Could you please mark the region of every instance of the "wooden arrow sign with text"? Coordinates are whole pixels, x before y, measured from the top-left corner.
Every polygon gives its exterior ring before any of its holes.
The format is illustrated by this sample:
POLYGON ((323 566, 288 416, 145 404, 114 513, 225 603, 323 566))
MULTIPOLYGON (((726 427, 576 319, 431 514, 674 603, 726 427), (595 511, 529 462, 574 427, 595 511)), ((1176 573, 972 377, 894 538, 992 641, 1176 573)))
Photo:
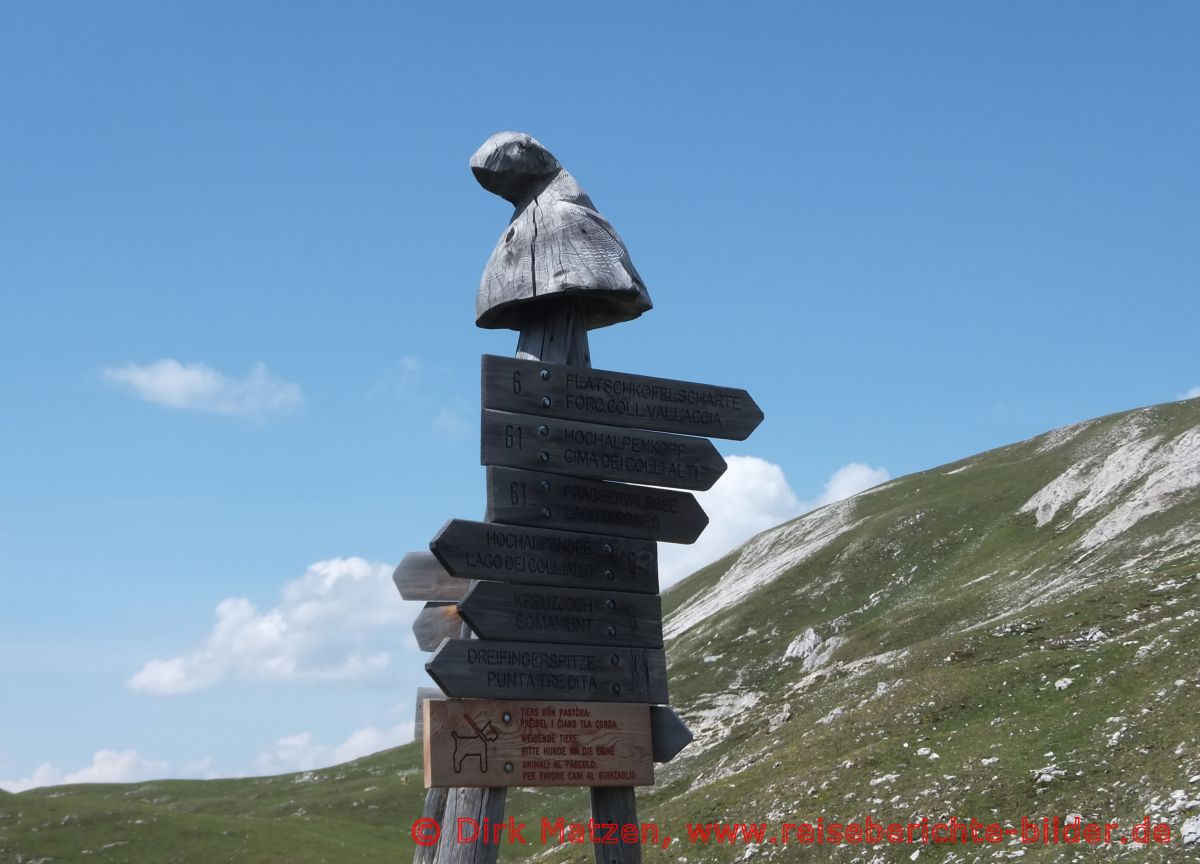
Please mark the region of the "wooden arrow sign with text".
POLYGON ((414 600, 456 602, 465 596, 467 585, 460 580, 451 577, 444 566, 430 552, 411 552, 406 554, 394 571, 393 580, 404 600, 414 600))
POLYGON ((484 355, 482 359, 483 408, 547 417, 554 417, 626 427, 739 440, 745 440, 763 420, 763 413, 745 390, 521 359, 484 355))
POLYGON ((630 538, 559 531, 457 519, 448 522, 430 544, 431 551, 453 577, 581 588, 597 588, 653 594, 658 592, 657 550, 655 542, 630 538))
POLYGON ((682 492, 603 481, 589 480, 491 466, 487 471, 487 519, 491 521, 541 527, 603 532, 617 535, 685 544, 694 542, 708 523, 708 518, 692 494, 682 492))
POLYGON ((427 671, 447 696, 463 698, 550 699, 620 702, 668 703, 665 653, 657 649, 451 639, 442 643, 425 665, 427 671))
POLYGON ((543 471, 585 478, 620 481, 706 491, 727 469, 726 463, 708 439, 575 421, 489 410, 482 413, 482 464, 543 471))
POLYGON ((462 621, 458 613, 456 605, 451 603, 430 602, 426 604, 413 623, 413 631, 419 648, 423 651, 433 651, 444 639, 459 637, 462 632, 462 621))
POLYGON ((472 586, 466 597, 458 606, 458 614, 481 639, 513 640, 535 642, 547 641, 599 645, 622 645, 653 648, 663 648, 661 600, 659 596, 608 591, 556 589, 497 582, 478 582, 472 586))

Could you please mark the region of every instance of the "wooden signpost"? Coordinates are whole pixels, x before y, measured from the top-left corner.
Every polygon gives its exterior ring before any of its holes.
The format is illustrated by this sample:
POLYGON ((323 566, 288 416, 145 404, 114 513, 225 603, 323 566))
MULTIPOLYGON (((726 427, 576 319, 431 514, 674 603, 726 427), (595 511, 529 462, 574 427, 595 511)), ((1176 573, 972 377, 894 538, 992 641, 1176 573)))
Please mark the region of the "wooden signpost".
MULTIPOLYGON (((724 474, 726 463, 705 436, 743 441, 763 419, 763 413, 745 390, 591 368, 588 330, 636 318, 651 307, 650 297, 619 236, 568 172, 537 141, 522 133, 498 133, 470 159, 479 184, 517 207, 486 266, 477 295, 477 326, 519 330, 516 358, 482 357, 481 461, 488 468, 486 521, 452 519, 430 543, 430 555, 410 553, 396 570, 395 581, 404 599, 428 601, 414 627, 420 645, 434 649, 425 667, 441 689, 418 693, 419 737, 425 742, 426 816, 448 826, 436 847, 419 847, 414 864, 495 864, 499 846, 484 839, 462 844, 452 827, 461 819, 502 823, 507 786, 589 786, 593 820, 609 826, 637 825, 635 786, 654 783, 653 763, 670 761, 693 737, 669 705, 656 542, 694 543, 709 519, 688 490, 705 491, 724 474)), ((594 845, 597 864, 641 864, 641 848, 635 841, 594 845)))
POLYGON ((658 594, 657 548, 654 542, 621 537, 567 532, 452 519, 431 542, 430 548, 447 572, 461 579, 480 579, 566 587, 600 588, 658 594))
POLYGON ((656 595, 609 591, 548 588, 511 583, 476 582, 457 606, 459 616, 480 639, 538 641, 558 637, 575 643, 659 648, 663 647, 661 599, 656 595))
POLYGON ((708 523, 708 518, 691 493, 604 481, 588 480, 500 467, 488 467, 487 472, 487 518, 492 521, 530 526, 613 533, 622 536, 687 544, 694 542, 708 523))
POLYGON ((402 560, 394 571, 393 580, 404 600, 419 600, 456 602, 465 596, 467 585, 460 580, 453 578, 442 563, 431 552, 409 552, 402 560))
POLYGON ((707 439, 624 428, 487 410, 483 412, 482 464, 556 473, 576 477, 641 483, 684 489, 705 490, 711 487, 727 468, 725 461, 707 439))
POLYGON ((582 706, 568 702, 456 700, 426 701, 424 726, 425 778, 426 786, 628 786, 653 784, 654 775, 649 705, 604 704, 582 706))
POLYGON ((418 615, 413 625, 414 636, 420 649, 424 651, 433 651, 444 639, 457 637, 462 631, 463 622, 456 604, 441 602, 428 602, 418 615))
POLYGON ((661 650, 619 646, 609 647, 541 642, 534 643, 465 639, 446 639, 426 663, 426 669, 444 693, 452 697, 473 698, 503 698, 572 699, 582 701, 636 702, 664 704, 668 702, 665 653, 661 650))
POLYGON ((763 420, 763 413, 745 390, 585 368, 487 355, 483 357, 483 408, 533 415, 608 424, 617 426, 739 440, 745 440, 763 420))

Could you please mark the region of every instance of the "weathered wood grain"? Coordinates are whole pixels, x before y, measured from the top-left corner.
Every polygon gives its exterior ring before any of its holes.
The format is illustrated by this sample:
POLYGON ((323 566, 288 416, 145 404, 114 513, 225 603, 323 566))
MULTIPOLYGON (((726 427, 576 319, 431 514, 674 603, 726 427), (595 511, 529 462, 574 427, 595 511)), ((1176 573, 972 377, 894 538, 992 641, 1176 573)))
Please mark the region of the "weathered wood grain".
POLYGON ((702 438, 561 419, 485 410, 482 417, 481 464, 548 472, 583 478, 609 480, 695 490, 708 490, 727 469, 727 464, 709 440, 702 438))
POLYGON ((411 552, 406 554, 394 571, 393 580, 404 600, 457 602, 463 597, 468 586, 460 580, 452 577, 431 552, 411 552))
POLYGON ((454 577, 568 587, 597 588, 653 594, 658 593, 657 545, 652 541, 594 534, 568 532, 463 520, 450 520, 430 544, 431 551, 454 577))
POLYGON ((474 699, 427 701, 424 746, 425 782, 427 786, 613 786, 652 785, 654 781, 649 706, 548 701, 474 699))
POLYGON ((500 849, 506 839, 491 833, 469 842, 459 842, 456 829, 462 819, 464 825, 499 825, 503 823, 507 787, 459 787, 448 790, 442 823, 444 827, 437 849, 436 864, 495 864, 500 849))
POLYGON ((738 440, 746 439, 763 420, 763 412, 745 389, 733 388, 525 359, 483 355, 481 372, 484 409, 666 432, 738 440))
POLYGON ((455 698, 523 698, 578 701, 635 702, 665 704, 669 702, 664 652, 658 649, 481 640, 451 639, 443 642, 424 666, 444 693, 455 698))
POLYGON ((477 298, 477 323, 479 327, 523 329, 529 324, 528 307, 569 299, 575 303, 576 321, 588 330, 635 318, 652 307, 649 294, 615 228, 600 214, 576 181, 540 143, 524 133, 504 132, 490 137, 471 158, 471 169, 482 186, 517 206, 508 227, 501 235, 483 273, 477 298))
POLYGON ((590 352, 587 329, 576 314, 569 300, 543 304, 528 304, 521 308, 524 322, 519 334, 515 358, 536 361, 546 358, 551 362, 590 367, 590 352))
POLYGON ((452 603, 428 602, 415 619, 413 626, 413 632, 420 650, 425 651, 433 651, 443 639, 458 637, 461 632, 463 622, 459 616, 456 605, 452 603))
MULTIPOLYGON (((442 787, 432 787, 427 789, 422 816, 426 819, 432 819, 439 825, 443 823, 447 799, 447 789, 442 787)), ((412 864, 436 864, 437 858, 437 845, 432 843, 426 846, 416 845, 412 864)))
POLYGON ((640 839, 635 842, 624 842, 622 838, 627 836, 640 838, 641 828, 637 814, 635 794, 633 788, 616 788, 592 787, 590 791, 591 819, 596 823, 608 826, 616 826, 613 836, 618 842, 593 844, 594 858, 597 864, 640 864, 642 857, 640 839), (624 834, 627 829, 630 833, 624 834))
POLYGON ((490 466, 487 470, 488 521, 546 528, 601 532, 623 536, 687 544, 694 542, 708 523, 708 518, 691 493, 602 481, 578 479, 559 475, 490 466))
POLYGON ((494 582, 475 582, 458 608, 459 615, 481 639, 602 645, 618 645, 653 648, 663 648, 661 600, 658 596, 610 591, 543 588, 519 584, 494 582))

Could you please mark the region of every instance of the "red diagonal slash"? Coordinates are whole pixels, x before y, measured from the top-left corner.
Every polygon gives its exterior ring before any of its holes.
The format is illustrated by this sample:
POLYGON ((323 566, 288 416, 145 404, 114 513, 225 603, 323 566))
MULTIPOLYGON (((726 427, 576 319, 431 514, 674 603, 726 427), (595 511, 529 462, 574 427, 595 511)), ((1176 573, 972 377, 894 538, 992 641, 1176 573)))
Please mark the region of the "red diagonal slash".
POLYGON ((463 714, 464 718, 469 725, 477 734, 482 741, 484 738, 483 733, 473 720, 469 715, 463 714))

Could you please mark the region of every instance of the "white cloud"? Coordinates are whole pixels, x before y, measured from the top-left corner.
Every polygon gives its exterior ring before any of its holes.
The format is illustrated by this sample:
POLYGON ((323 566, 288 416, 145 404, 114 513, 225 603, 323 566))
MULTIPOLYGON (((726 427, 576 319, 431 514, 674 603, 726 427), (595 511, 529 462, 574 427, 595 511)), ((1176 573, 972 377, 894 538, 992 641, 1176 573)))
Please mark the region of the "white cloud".
POLYGON ((470 429, 468 422, 463 417, 461 412, 447 406, 441 406, 433 422, 434 431, 451 438, 460 439, 466 436, 470 429))
POLYGON ((659 545, 661 586, 665 587, 717 560, 756 534, 808 511, 845 498, 890 479, 889 471, 859 463, 850 463, 838 469, 828 479, 820 496, 812 502, 801 501, 791 488, 780 466, 753 456, 727 456, 728 470, 712 489, 695 495, 710 519, 709 525, 694 545, 664 544, 659 545))
POLYGON ((659 545, 661 585, 665 587, 716 560, 753 535, 802 513, 802 504, 788 483, 781 466, 753 456, 727 456, 728 470, 709 491, 696 493, 697 499, 709 517, 709 524, 696 542, 690 545, 664 543, 659 545))
POLYGON ((1200 384, 1182 393, 1178 397, 1179 400, 1184 400, 1189 399, 1200 398, 1200 384))
POLYGON ((316 562, 299 578, 284 585, 279 605, 260 612, 247 598, 227 598, 217 605, 213 627, 201 646, 169 659, 150 660, 125 683, 134 691, 163 695, 194 692, 228 679, 257 680, 352 680, 376 677, 388 667, 397 636, 413 619, 420 605, 400 602, 391 578, 392 566, 353 557, 316 562))
POLYGON ((14 793, 21 792, 32 788, 53 785, 61 781, 62 773, 50 763, 43 763, 37 767, 30 776, 18 779, 0 779, 0 787, 14 793))
POLYGON ((111 750, 102 750, 94 754, 91 764, 77 771, 64 774, 50 763, 43 763, 28 777, 15 780, 0 780, 0 786, 12 792, 19 792, 27 789, 44 786, 84 783, 120 783, 162 778, 167 774, 169 767, 167 762, 159 760, 149 760, 142 757, 134 750, 117 751, 111 750))
POLYGON ((340 744, 335 746, 320 744, 309 731, 280 738, 271 749, 259 755, 256 760, 256 767, 260 772, 271 774, 312 770, 342 763, 410 742, 413 738, 414 726, 412 720, 389 727, 368 726, 354 731, 340 744))
POLYGON ((145 401, 174 409, 257 417, 267 414, 283 412, 303 406, 305 400, 300 386, 284 380, 273 373, 263 363, 257 363, 243 378, 228 376, 202 363, 183 364, 169 357, 147 365, 130 364, 102 369, 101 375, 108 382, 145 401))
POLYGON ((427 418, 432 415, 431 427, 440 436, 456 440, 465 438, 472 431, 471 410, 467 403, 459 400, 450 405, 442 402, 448 392, 456 392, 459 388, 450 384, 454 374, 450 368, 436 365, 428 366, 417 356, 405 356, 395 363, 367 391, 368 397, 390 397, 400 399, 414 415, 427 418))
POLYGON ((168 765, 165 761, 144 759, 134 750, 117 751, 109 750, 101 750, 94 755, 92 764, 79 771, 65 775, 62 780, 63 784, 80 783, 112 783, 129 782, 163 776, 168 772, 168 765))
POLYGON ((845 499, 891 479, 890 473, 884 468, 875 468, 863 463, 849 463, 834 472, 826 483, 821 495, 805 509, 813 509, 845 499))
POLYGON ((415 392, 426 371, 424 363, 420 358, 413 356, 404 356, 385 373, 378 381, 369 388, 367 395, 372 397, 387 396, 403 397, 415 392))

